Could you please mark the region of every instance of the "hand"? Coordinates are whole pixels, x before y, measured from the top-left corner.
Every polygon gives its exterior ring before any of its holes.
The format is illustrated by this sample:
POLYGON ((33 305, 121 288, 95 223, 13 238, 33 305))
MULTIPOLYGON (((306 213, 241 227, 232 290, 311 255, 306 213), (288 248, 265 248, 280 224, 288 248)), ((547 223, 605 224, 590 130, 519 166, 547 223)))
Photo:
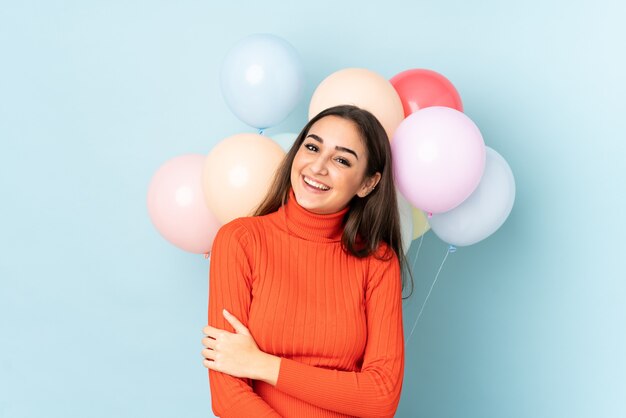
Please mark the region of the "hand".
POLYGON ((256 368, 263 359, 264 354, 259 348, 247 328, 233 315, 224 308, 223 313, 225 318, 232 326, 237 333, 232 333, 228 331, 208 326, 203 329, 203 333, 208 336, 202 339, 202 343, 205 347, 202 351, 202 356, 204 357, 203 364, 206 368, 228 374, 236 377, 257 379, 256 372, 256 368))

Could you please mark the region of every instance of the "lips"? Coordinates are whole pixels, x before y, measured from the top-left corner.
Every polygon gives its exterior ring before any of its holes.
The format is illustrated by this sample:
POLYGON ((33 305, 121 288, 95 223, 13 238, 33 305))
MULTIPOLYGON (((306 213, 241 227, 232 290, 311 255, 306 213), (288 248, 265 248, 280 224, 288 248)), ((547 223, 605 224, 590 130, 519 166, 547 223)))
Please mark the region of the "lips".
POLYGON ((316 190, 321 191, 326 191, 330 189, 331 188, 327 185, 309 177, 305 176, 303 176, 303 180, 306 185, 316 190))

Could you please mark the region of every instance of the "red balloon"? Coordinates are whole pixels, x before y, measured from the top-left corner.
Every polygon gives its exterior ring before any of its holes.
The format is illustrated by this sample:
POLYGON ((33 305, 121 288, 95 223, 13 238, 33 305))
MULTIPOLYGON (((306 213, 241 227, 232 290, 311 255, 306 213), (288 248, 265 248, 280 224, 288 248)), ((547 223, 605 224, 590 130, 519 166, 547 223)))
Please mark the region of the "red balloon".
POLYGON ((402 72, 394 76, 390 81, 400 97, 402 103, 405 116, 406 117, 420 109, 433 106, 443 106, 455 109, 462 112, 463 108, 460 96, 451 82, 442 75, 434 71, 426 69, 411 69, 402 72))

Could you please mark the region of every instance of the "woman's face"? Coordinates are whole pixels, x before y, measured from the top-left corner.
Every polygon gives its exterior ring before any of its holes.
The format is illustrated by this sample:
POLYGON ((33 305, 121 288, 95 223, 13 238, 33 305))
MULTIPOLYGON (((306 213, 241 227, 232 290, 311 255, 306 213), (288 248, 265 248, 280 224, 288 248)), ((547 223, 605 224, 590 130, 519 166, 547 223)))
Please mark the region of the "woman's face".
POLYGON ((326 116, 312 125, 296 154, 291 167, 291 182, 298 204, 309 211, 320 214, 328 214, 337 212, 346 207, 350 200, 356 195, 362 197, 369 193, 381 177, 379 173, 365 179, 368 155, 357 127, 352 121, 335 116, 326 116))

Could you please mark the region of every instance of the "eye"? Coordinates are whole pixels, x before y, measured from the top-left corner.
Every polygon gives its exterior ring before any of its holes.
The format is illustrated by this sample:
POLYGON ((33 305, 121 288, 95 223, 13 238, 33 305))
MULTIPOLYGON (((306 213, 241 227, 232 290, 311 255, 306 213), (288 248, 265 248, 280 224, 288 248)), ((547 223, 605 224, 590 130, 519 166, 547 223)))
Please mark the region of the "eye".
POLYGON ((347 167, 350 167, 351 165, 351 163, 347 160, 341 157, 336 158, 336 160, 341 164, 347 167))
POLYGON ((319 149, 316 145, 309 143, 308 143, 304 145, 308 150, 315 152, 319 150, 319 149))

